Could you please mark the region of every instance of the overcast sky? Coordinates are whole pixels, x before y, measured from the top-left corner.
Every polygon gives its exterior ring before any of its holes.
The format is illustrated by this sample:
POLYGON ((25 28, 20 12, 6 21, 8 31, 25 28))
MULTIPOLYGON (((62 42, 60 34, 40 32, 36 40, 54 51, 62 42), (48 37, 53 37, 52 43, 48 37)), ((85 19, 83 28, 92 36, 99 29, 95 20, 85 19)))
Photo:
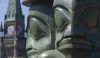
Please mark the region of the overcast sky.
MULTIPOLYGON (((2 20, 3 23, 4 21, 4 16, 7 12, 8 4, 9 0, 0 0, 0 24, 2 20)), ((27 18, 28 12, 28 7, 23 6, 22 3, 23 0, 21 0, 22 11, 25 16, 25 26, 27 22, 26 23, 27 19, 26 21, 27 18)))

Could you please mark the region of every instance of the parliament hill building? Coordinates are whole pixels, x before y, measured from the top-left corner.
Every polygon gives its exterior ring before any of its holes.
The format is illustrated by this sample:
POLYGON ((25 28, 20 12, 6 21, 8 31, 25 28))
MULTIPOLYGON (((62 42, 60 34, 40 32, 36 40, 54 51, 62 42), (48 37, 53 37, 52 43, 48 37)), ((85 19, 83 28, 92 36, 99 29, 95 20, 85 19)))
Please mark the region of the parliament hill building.
POLYGON ((22 13, 21 4, 20 5, 20 0, 9 0, 9 2, 6 15, 3 17, 5 17, 4 22, 4 28, 1 23, 0 33, 1 32, 3 34, 0 38, 0 58, 27 58, 26 53, 26 49, 24 48, 26 48, 25 44, 26 46, 25 32, 24 16, 22 13))

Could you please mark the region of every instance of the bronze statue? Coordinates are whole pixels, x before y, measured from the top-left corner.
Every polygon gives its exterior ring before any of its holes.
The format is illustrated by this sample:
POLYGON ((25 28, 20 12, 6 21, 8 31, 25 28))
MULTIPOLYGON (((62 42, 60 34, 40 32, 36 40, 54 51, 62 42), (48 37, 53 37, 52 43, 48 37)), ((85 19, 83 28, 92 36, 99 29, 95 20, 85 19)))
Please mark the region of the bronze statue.
MULTIPOLYGON (((28 24, 28 31, 27 33, 35 34, 36 37, 33 36, 34 35, 28 35, 27 38, 27 47, 29 47, 31 45, 39 48, 38 52, 36 53, 40 54, 36 57, 38 58, 56 58, 60 57, 65 58, 100 58, 99 53, 100 55, 99 49, 100 51, 100 13, 99 15, 100 9, 100 1, 98 0, 53 0, 36 0, 38 1, 32 0, 27 0, 23 2, 23 4, 30 7, 29 13, 28 24), (42 37, 43 41, 44 43, 45 41, 44 45, 41 44, 43 44, 42 41, 36 41, 32 43, 30 42, 36 38, 42 38, 40 37, 38 37, 41 33, 36 33, 40 31, 38 30, 46 30, 40 32, 48 32, 44 35, 51 37, 42 37), (46 43, 47 45, 47 41, 50 41, 48 45, 49 46, 44 46, 46 43), (45 18, 48 17, 47 21, 45 21, 45 18), (47 56, 43 57, 41 57, 45 54, 47 56), (50 22, 49 20, 52 18, 52 19, 50 22), (59 56, 60 54, 61 56, 61 57, 59 56), (45 27, 46 25, 46 29, 45 27), (49 36, 48 34, 49 32, 49 36), (30 36, 31 38, 30 40, 30 36), (54 54, 52 53, 56 53, 54 54), (50 35, 51 34, 53 35, 50 35), (45 48, 47 49, 44 49, 45 48), (57 56, 56 54, 57 53, 57 56)), ((27 50, 31 50, 33 48, 27 48, 27 50)), ((31 55, 30 53, 29 56, 31 55)), ((29 58, 31 58, 30 56, 29 58)))

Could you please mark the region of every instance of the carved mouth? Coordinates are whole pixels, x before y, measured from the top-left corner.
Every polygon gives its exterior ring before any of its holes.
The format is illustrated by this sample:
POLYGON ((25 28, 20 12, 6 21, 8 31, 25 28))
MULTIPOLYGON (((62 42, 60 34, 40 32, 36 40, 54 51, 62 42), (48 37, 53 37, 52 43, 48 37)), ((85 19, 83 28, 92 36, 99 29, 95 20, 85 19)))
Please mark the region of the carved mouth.
POLYGON ((27 51, 27 55, 30 56, 37 54, 37 49, 33 48, 28 48, 27 51))
POLYGON ((89 40, 84 37, 80 36, 65 36, 61 39, 63 40, 60 40, 58 44, 59 50, 69 48, 79 48, 92 49, 93 47, 93 42, 89 40))

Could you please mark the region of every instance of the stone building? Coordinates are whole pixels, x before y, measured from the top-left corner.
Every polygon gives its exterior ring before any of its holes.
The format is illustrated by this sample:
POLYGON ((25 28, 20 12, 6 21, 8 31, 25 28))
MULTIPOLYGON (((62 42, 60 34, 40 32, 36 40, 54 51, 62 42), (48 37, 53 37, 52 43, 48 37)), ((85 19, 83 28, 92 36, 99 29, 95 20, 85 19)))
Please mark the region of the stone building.
POLYGON ((0 58, 27 58, 26 51, 25 47, 26 48, 25 44, 26 46, 26 40, 24 35, 25 31, 24 16, 22 13, 21 5, 20 4, 20 0, 9 0, 9 2, 7 12, 5 16, 4 23, 4 30, 2 27, 1 30, 2 30, 1 33, 3 30, 4 36, 3 35, 0 39, 0 53, 1 57, 0 58))

